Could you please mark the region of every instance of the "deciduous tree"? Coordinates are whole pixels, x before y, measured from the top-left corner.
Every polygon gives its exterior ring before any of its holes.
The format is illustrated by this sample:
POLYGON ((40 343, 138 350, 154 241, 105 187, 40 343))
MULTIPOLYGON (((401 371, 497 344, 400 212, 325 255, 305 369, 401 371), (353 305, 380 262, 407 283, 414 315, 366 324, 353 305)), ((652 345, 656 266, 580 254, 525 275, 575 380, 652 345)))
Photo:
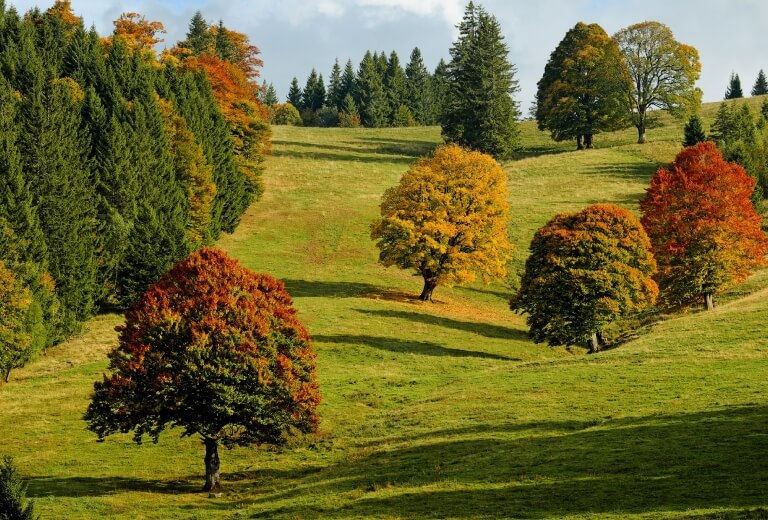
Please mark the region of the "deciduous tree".
POLYGON ((7 383, 12 369, 22 367, 29 359, 31 355, 31 338, 25 329, 25 324, 28 310, 32 302, 30 291, 18 279, 12 271, 7 268, 4 262, 0 260, 0 321, 0 378, 7 383))
POLYGON ((713 142, 708 141, 685 149, 678 154, 671 166, 657 171, 641 204, 643 215, 642 222, 650 237, 659 267, 658 277, 664 302, 671 306, 687 306, 698 300, 703 301, 708 310, 714 307, 713 297, 729 285, 743 281, 752 271, 766 263, 765 256, 768 249, 768 240, 761 229, 761 219, 750 200, 756 182, 738 164, 726 162, 713 142))
POLYGON ((371 235, 380 251, 379 262, 388 267, 394 265, 404 269, 412 269, 424 279, 424 287, 419 298, 423 301, 431 300, 433 292, 438 285, 463 283, 474 280, 478 275, 486 281, 504 276, 511 249, 507 232, 508 214, 506 173, 489 155, 465 149, 457 145, 445 145, 437 149, 433 155, 419 159, 403 176, 399 185, 386 191, 381 201, 381 218, 374 222, 371 235))
POLYGON ((632 79, 632 85, 626 96, 627 113, 638 130, 638 143, 642 144, 646 141, 645 133, 649 123, 649 110, 656 108, 666 110, 677 116, 684 115, 696 109, 700 104, 702 92, 694 85, 700 75, 701 67, 698 51, 693 47, 676 41, 671 30, 660 22, 648 21, 633 25, 619 31, 614 37, 624 58, 632 79))
POLYGON ((176 266, 137 301, 126 314, 125 325, 119 327, 119 344, 110 354, 109 374, 94 385, 94 394, 85 416, 89 429, 97 434, 100 440, 116 432, 132 432, 138 444, 146 434, 156 443, 164 429, 170 426, 180 427, 184 436, 200 436, 205 446, 206 491, 220 487, 219 445, 282 444, 291 429, 312 433, 318 426, 317 406, 320 398, 315 372, 315 355, 307 332, 298 320, 290 298, 282 284, 270 276, 251 272, 218 250, 204 248, 176 266))
POLYGON ((656 265, 650 251, 650 242, 638 219, 625 209, 609 205, 594 205, 577 212, 558 215, 537 231, 532 242, 520 289, 511 303, 511 308, 526 313, 531 337, 537 342, 547 341, 551 345, 588 344, 592 352, 600 349, 603 329, 610 323, 653 304, 659 291, 652 278, 656 265))
POLYGON ((593 135, 605 131, 613 131, 630 125, 624 104, 626 94, 631 88, 631 79, 621 54, 616 44, 598 24, 585 24, 580 22, 568 31, 551 55, 538 86, 536 101, 536 119, 540 130, 549 130, 556 141, 575 139, 578 149, 592 148, 593 135))

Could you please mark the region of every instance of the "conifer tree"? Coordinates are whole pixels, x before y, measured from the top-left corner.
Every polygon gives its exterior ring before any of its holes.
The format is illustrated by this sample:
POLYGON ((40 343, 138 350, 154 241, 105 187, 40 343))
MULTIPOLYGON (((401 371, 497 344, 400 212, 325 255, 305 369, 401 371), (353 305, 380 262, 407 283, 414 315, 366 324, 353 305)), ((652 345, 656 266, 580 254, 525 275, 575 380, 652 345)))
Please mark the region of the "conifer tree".
POLYGON ((343 127, 352 128, 360 126, 360 118, 358 109, 351 94, 347 94, 343 101, 339 116, 339 126, 343 127))
POLYGON ((273 84, 271 82, 266 86, 266 90, 264 94, 263 101, 264 104, 269 107, 273 107, 274 105, 278 104, 279 100, 278 99, 276 90, 273 84))
MULTIPOLYGON (((340 85, 338 95, 341 100, 342 104, 347 95, 354 95, 355 81, 355 73, 352 60, 348 59, 345 65, 344 70, 341 76, 340 85)), ((341 111, 341 106, 339 108, 341 111)))
POLYGON ((201 12, 198 10, 191 19, 185 41, 179 43, 179 46, 190 50, 194 56, 198 56, 209 51, 214 42, 208 24, 203 17, 201 12))
POLYGON ((218 58, 225 61, 234 62, 236 58, 236 54, 235 47, 222 20, 220 20, 215 30, 215 34, 213 40, 215 53, 218 58))
POLYGON ((731 73, 728 89, 727 87, 724 98, 726 100, 733 99, 742 98, 743 96, 740 79, 738 74, 731 73))
POLYGON ((692 146, 706 140, 706 136, 702 124, 701 120, 698 115, 694 114, 689 119, 684 128, 684 135, 683 146, 686 147, 692 146))
POLYGON ((439 123, 444 120, 448 102, 448 96, 450 85, 450 74, 448 64, 441 58, 431 78, 433 104, 431 116, 427 124, 434 124, 439 123))
POLYGON ((508 61, 508 51, 498 21, 481 7, 476 7, 471 1, 465 11, 464 17, 459 26, 460 36, 451 49, 452 60, 449 66, 451 79, 447 107, 442 123, 443 134, 447 141, 499 157, 508 157, 516 149, 518 132, 517 118, 519 114, 518 107, 510 95, 519 90, 515 77, 515 68, 508 61))
POLYGON ((383 50, 380 54, 376 52, 374 53, 373 58, 376 65, 376 70, 383 82, 383 79, 389 64, 386 54, 383 50))
POLYGON ((355 101, 360 113, 361 122, 363 126, 371 128, 378 128, 386 125, 387 121, 387 101, 375 59, 370 52, 366 52, 364 57, 360 64, 355 87, 355 101))
POLYGON ((388 117, 389 123, 393 126, 408 126, 406 125, 396 125, 395 123, 400 107, 405 103, 406 89, 406 78, 405 73, 400 64, 399 58, 396 52, 392 51, 390 55, 385 73, 383 77, 383 86, 387 98, 388 108, 388 117))
POLYGON ((764 72, 761 68, 751 91, 751 96, 756 96, 768 94, 768 81, 764 72))
POLYGON ((298 83, 298 79, 294 77, 290 85, 287 97, 287 102, 299 109, 303 108, 302 98, 303 99, 302 91, 298 83))
POLYGON ((318 110, 323 106, 325 99, 325 87, 322 79, 322 75, 318 75, 314 67, 307 79, 302 95, 301 107, 314 111, 318 110))
POLYGON ((341 69, 337 58, 334 64, 329 78, 329 82, 327 92, 327 104, 337 110, 340 110, 343 100, 343 96, 341 96, 341 69))
POLYGON ((35 515, 33 502, 25 500, 26 487, 23 483, 10 457, 5 456, 0 467, 0 514, 0 518, 11 520, 34 520, 38 517, 35 515))
POLYGON ((405 83, 405 97, 406 103, 410 108, 416 121, 422 125, 432 124, 433 100, 432 86, 430 75, 423 62, 421 53, 418 47, 415 47, 410 56, 410 60, 405 69, 406 82, 405 83))

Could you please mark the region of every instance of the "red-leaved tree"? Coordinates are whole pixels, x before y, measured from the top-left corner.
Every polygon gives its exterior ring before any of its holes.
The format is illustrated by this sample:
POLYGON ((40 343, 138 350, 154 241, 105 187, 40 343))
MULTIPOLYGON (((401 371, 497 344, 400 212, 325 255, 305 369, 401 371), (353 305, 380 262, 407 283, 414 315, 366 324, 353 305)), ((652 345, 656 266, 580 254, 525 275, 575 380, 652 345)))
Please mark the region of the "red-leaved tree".
POLYGON ((163 429, 170 426, 181 427, 183 436, 199 435, 205 446, 206 491, 220 487, 218 446, 248 445, 254 443, 281 444, 292 429, 307 433, 316 430, 319 420, 316 411, 320 398, 315 372, 315 356, 308 333, 297 319, 291 300, 282 283, 267 275, 253 273, 219 250, 204 248, 175 266, 165 277, 148 289, 126 314, 125 324, 119 328, 119 345, 110 355, 109 375, 97 383, 85 419, 101 441, 111 433, 133 431, 135 442, 140 443, 145 434, 156 443, 163 429))
POLYGON ((679 152, 671 167, 657 170, 641 204, 643 215, 642 222, 652 242, 654 254, 659 267, 658 276, 664 302, 671 307, 686 306, 703 297, 707 310, 714 307, 713 296, 729 285, 743 281, 755 269, 765 264, 768 241, 761 229, 761 219, 750 199, 756 182, 738 164, 726 162, 713 142, 703 142, 679 152))

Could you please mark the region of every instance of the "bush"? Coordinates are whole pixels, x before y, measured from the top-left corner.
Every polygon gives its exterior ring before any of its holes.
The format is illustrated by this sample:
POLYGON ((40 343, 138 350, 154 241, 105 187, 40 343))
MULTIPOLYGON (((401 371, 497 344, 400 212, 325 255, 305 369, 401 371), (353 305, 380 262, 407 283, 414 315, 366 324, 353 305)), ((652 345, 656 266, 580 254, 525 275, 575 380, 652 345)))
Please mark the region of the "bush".
POLYGON ((302 123, 302 119, 300 114, 296 107, 290 103, 274 105, 272 112, 271 123, 275 125, 280 125, 301 126, 302 123))
POLYGON ((316 121, 318 126, 323 127, 339 127, 339 112, 335 108, 329 107, 324 107, 316 113, 316 121))
POLYGON ((339 122, 338 126, 344 128, 360 128, 361 124, 360 116, 356 114, 352 114, 341 112, 339 115, 339 122))

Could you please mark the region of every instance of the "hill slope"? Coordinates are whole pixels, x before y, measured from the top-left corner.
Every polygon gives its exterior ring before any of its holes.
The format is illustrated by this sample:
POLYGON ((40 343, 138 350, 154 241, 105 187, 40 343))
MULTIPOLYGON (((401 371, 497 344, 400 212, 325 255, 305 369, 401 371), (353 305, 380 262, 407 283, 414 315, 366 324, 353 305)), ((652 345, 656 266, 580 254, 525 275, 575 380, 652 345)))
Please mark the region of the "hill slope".
MULTIPOLYGON (((382 192, 397 181, 409 164, 440 141, 438 128, 370 130, 275 128, 274 155, 269 159, 265 199, 251 208, 238 232, 219 243, 249 267, 284 279, 315 341, 323 395, 321 434, 280 452, 241 448, 221 453, 226 491, 218 500, 196 492, 202 485, 203 451, 197 439, 179 439, 177 432, 167 432, 158 445, 133 446, 128 436, 116 436, 98 445, 81 420, 93 382, 101 375, 119 316, 103 316, 91 322, 86 335, 61 346, 13 376, 13 383, 0 388, 0 429, 3 433, 2 452, 14 455, 44 518, 672 518, 726 518, 743 516, 745 510, 768 506, 767 396, 764 390, 768 364, 768 344, 763 323, 768 312, 768 270, 721 298, 724 303, 714 313, 695 313, 666 320, 634 341, 599 355, 587 356, 579 349, 554 349, 528 341, 524 319, 508 311, 507 303, 516 275, 506 284, 437 289, 435 305, 416 302, 420 284, 410 273, 379 267, 369 232, 382 192)), ((572 153, 570 143, 552 143, 529 123, 525 124, 526 157, 504 164, 509 172, 513 222, 509 230, 517 246, 515 265, 521 267, 533 231, 557 212, 577 209, 594 202, 618 203, 634 209, 658 163, 670 161, 680 146, 681 124, 666 121, 663 127, 649 131, 649 145, 634 145, 632 131, 597 137, 597 150, 572 153)))

